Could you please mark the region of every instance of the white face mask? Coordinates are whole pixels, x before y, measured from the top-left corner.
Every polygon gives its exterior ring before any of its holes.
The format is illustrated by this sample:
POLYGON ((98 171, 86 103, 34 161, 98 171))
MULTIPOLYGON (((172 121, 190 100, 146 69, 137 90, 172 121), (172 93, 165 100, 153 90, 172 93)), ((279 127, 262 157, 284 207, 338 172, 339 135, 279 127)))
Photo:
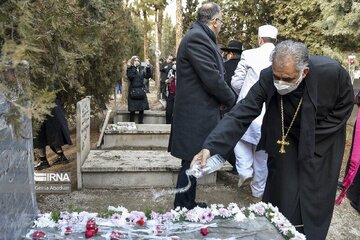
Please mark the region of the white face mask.
POLYGON ((299 86, 303 79, 303 74, 302 72, 299 78, 296 82, 292 83, 289 83, 285 81, 279 80, 275 80, 274 78, 274 86, 276 87, 277 91, 280 95, 284 95, 289 93, 295 90, 299 86))

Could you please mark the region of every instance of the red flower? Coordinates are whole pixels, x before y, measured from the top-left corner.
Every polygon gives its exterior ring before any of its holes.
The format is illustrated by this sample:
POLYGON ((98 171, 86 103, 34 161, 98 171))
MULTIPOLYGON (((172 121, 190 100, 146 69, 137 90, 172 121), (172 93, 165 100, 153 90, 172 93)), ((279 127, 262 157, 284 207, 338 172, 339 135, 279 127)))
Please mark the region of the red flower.
POLYGON ((65 229, 65 233, 63 234, 67 235, 70 235, 72 232, 72 230, 70 226, 67 226, 65 229))
POLYGON ((86 238, 90 238, 94 236, 94 231, 90 229, 85 231, 85 236, 86 238))
POLYGON ((136 222, 138 225, 143 226, 144 224, 144 219, 142 218, 136 222))
POLYGON ((96 223, 94 219, 90 219, 90 221, 89 219, 86 225, 86 229, 88 230, 92 230, 96 228, 96 223))
POLYGON ((38 230, 36 231, 32 234, 32 238, 33 240, 37 240, 44 239, 46 235, 45 232, 38 230))
POLYGON ((203 236, 206 236, 208 234, 208 230, 205 226, 205 228, 201 228, 201 230, 200 231, 203 236))

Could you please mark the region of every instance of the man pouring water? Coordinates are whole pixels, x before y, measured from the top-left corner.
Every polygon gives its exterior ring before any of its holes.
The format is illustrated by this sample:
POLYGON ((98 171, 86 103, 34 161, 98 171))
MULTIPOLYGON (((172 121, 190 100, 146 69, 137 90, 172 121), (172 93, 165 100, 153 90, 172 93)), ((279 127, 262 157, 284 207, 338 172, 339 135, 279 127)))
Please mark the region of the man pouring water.
POLYGON ((262 106, 266 103, 266 111, 263 121, 258 149, 265 150, 268 154, 268 176, 263 197, 263 202, 270 202, 280 210, 300 232, 304 233, 308 239, 325 240, 331 220, 334 206, 337 182, 344 152, 346 133, 346 122, 352 112, 353 104, 353 91, 349 75, 339 63, 327 57, 317 56, 309 57, 307 47, 302 43, 290 41, 284 41, 277 45, 272 55, 272 65, 261 72, 259 80, 250 90, 247 96, 236 105, 219 123, 206 139, 200 152, 194 156, 192 163, 200 160, 203 167, 210 155, 217 154, 225 156, 228 151, 234 147, 236 143, 245 132, 250 124, 261 112, 262 106))

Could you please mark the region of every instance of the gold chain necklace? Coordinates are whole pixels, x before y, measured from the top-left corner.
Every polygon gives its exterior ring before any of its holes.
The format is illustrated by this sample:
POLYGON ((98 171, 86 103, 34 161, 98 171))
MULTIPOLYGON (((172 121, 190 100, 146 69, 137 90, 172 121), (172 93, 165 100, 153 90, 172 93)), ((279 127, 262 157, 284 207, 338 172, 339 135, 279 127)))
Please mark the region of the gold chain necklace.
POLYGON ((282 133, 282 139, 277 141, 277 144, 281 145, 279 152, 282 154, 286 153, 285 149, 285 145, 287 146, 291 144, 286 140, 286 139, 293 124, 295 120, 299 110, 302 103, 303 97, 301 97, 301 98, 298 105, 293 117, 293 118, 285 135, 284 132, 284 115, 283 104, 283 100, 282 96, 280 96, 281 112, 282 133))

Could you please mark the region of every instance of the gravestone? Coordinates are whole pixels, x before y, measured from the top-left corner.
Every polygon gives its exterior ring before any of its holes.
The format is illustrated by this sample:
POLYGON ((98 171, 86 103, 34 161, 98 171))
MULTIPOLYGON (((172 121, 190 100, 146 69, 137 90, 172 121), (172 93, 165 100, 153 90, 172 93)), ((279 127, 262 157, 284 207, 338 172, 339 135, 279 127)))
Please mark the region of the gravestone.
POLYGON ((76 127, 76 134, 77 156, 77 177, 78 189, 82 189, 82 182, 81 167, 86 159, 90 151, 90 115, 91 111, 90 106, 90 98, 85 98, 80 101, 77 104, 76 127))
MULTIPOLYGON (((23 95, 23 90, 20 82, 17 78, 19 73, 10 68, 0 73, 0 83, 5 84, 7 88, 0 93, 0 239, 19 239, 26 234, 26 232, 32 223, 37 213, 37 209, 34 182, 33 157, 33 150, 32 127, 31 118, 23 113, 21 109, 17 108, 19 115, 15 116, 17 121, 11 123, 6 120, 10 112, 14 114, 14 109, 10 108, 15 106, 15 102, 23 95)), ((23 65, 20 69, 23 73, 27 72, 27 65, 23 65)), ((29 101, 23 101, 23 107, 29 106, 29 101)))

